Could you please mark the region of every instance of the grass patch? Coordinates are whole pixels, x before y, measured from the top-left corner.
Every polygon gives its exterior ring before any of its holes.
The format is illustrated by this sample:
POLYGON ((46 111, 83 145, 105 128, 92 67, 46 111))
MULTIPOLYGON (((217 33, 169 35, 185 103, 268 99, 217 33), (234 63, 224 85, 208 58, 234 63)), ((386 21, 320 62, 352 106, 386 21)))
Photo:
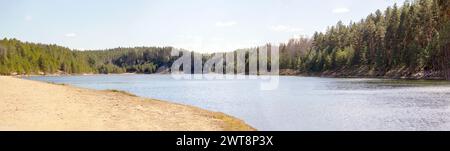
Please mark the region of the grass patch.
POLYGON ((220 112, 214 112, 213 114, 213 118, 224 122, 224 125, 222 125, 225 131, 256 131, 256 129, 248 125, 244 122, 243 121, 225 114, 220 112))
POLYGON ((56 85, 67 86, 67 84, 62 83, 48 82, 47 83, 56 85))
POLYGON ((112 89, 107 89, 109 90, 105 90, 111 92, 118 93, 130 96, 134 97, 138 97, 137 96, 128 92, 120 90, 112 89))

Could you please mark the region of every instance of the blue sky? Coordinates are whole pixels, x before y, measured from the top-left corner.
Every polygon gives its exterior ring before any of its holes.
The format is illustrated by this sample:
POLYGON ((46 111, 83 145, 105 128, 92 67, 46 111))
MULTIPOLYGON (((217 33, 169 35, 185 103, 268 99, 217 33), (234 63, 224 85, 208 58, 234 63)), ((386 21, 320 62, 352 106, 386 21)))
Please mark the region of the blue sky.
POLYGON ((120 47, 149 46, 171 46, 203 52, 230 51, 239 48, 251 47, 268 43, 277 43, 284 42, 291 38, 303 35, 310 36, 316 31, 324 31, 328 26, 333 25, 340 20, 347 24, 351 20, 358 21, 378 9, 383 9, 396 3, 403 4, 403 0, 38 0, 0 0, 0 37, 15 38, 25 41, 56 44, 76 49, 99 49, 120 47))

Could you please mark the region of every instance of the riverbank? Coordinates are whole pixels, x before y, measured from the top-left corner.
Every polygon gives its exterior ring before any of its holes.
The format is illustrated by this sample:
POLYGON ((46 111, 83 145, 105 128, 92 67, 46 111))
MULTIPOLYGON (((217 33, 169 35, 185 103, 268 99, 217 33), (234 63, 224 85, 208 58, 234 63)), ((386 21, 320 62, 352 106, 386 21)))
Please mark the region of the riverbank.
POLYGON ((402 68, 394 69, 387 71, 377 71, 373 69, 369 69, 368 67, 360 67, 356 69, 342 69, 332 70, 320 72, 310 72, 306 73, 290 69, 280 69, 280 75, 297 76, 307 76, 318 77, 341 78, 370 78, 391 79, 398 79, 421 80, 446 80, 439 71, 412 71, 406 68, 402 68))
MULTIPOLYGON (((397 68, 386 71, 377 71, 366 66, 356 68, 348 69, 349 68, 344 68, 319 72, 303 72, 298 70, 292 69, 280 69, 278 75, 285 76, 293 76, 316 77, 339 78, 368 78, 391 79, 396 79, 419 80, 446 80, 445 76, 439 71, 428 71, 420 70, 422 71, 411 70, 407 68, 397 68)), ((106 74, 85 73, 75 74, 70 74, 60 72, 52 74, 38 74, 16 75, 12 75, 10 76, 19 77, 42 76, 73 76, 102 75, 106 74)), ((110 73, 113 75, 128 75, 143 74, 145 73, 110 73)), ((169 70, 164 70, 160 72, 152 73, 153 74, 171 74, 169 70)))
POLYGON ((200 131, 207 130, 217 131, 228 130, 256 130, 240 120, 222 113, 208 111, 190 106, 177 104, 151 99, 140 98, 124 92, 112 90, 108 91, 103 91, 79 88, 73 86, 53 84, 22 79, 6 76, 0 76, 0 130, 179 130, 183 131, 200 130, 200 131))

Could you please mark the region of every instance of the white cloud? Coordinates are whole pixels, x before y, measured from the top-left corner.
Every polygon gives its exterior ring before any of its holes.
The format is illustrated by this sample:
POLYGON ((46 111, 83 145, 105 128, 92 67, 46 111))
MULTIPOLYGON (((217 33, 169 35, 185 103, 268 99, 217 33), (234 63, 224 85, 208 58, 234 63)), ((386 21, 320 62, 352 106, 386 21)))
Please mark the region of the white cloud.
POLYGON ((280 32, 300 32, 304 30, 305 29, 294 27, 293 27, 285 25, 278 25, 276 26, 272 26, 271 25, 270 30, 280 32))
POLYGON ((34 18, 32 16, 28 15, 24 17, 24 20, 26 21, 30 21, 34 18))
POLYGON ((237 22, 233 21, 222 22, 220 21, 216 23, 216 26, 221 27, 226 27, 233 26, 237 24, 237 22))
POLYGON ((347 8, 341 7, 343 8, 336 8, 331 11, 336 14, 337 14, 350 12, 351 11, 347 8))
POLYGON ((68 38, 75 37, 78 35, 75 33, 68 33, 64 35, 66 36, 64 37, 70 37, 68 38))

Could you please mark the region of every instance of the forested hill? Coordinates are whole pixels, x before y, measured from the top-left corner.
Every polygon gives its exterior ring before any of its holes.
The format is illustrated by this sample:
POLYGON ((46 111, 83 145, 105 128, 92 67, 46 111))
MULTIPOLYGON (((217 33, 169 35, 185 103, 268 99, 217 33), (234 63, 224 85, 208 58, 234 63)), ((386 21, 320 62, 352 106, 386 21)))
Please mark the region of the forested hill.
POLYGON ((54 45, 48 45, 22 42, 15 39, 4 39, 0 41, 0 74, 6 75, 15 74, 69 74, 92 73, 123 73, 127 72, 140 73, 154 73, 158 67, 166 67, 172 63, 176 58, 170 56, 171 48, 169 47, 147 47, 125 48, 119 48, 106 50, 88 51, 79 51, 71 50, 67 48, 54 45))
POLYGON ((325 33, 318 33, 314 34, 312 47, 307 54, 296 58, 297 62, 292 67, 297 67, 297 69, 307 73, 316 73, 341 76, 376 76, 399 77, 403 76, 410 77, 450 77, 450 53, 449 40, 450 24, 449 20, 450 12, 450 0, 418 0, 411 3, 407 1, 400 7, 395 5, 384 10, 378 10, 360 21, 345 25, 339 21, 335 26, 331 26, 325 33))
POLYGON ((15 39, 8 39, 4 38, 6 39, 0 40, 0 74, 35 74, 54 73, 58 72, 75 73, 86 73, 94 71, 88 64, 85 60, 87 60, 84 55, 82 55, 79 53, 71 50, 67 48, 54 45, 50 45, 29 43, 25 43, 15 39))
MULTIPOLYGON (((410 2, 406 2, 400 6, 395 5, 383 10, 378 10, 360 21, 347 24, 341 22, 329 27, 327 31, 322 33, 317 32, 310 38, 291 39, 286 44, 280 44, 280 68, 293 70, 300 74, 334 76, 392 77, 439 78, 450 78, 450 0, 417 0, 410 2)), ((67 48, 54 45, 39 44, 22 42, 15 39, 2 39, 0 43, 0 74, 18 74, 87 73, 121 73, 126 72, 151 73, 168 68, 177 57, 170 57, 170 47, 151 47, 119 48, 107 50, 85 51, 74 51, 67 48)))

